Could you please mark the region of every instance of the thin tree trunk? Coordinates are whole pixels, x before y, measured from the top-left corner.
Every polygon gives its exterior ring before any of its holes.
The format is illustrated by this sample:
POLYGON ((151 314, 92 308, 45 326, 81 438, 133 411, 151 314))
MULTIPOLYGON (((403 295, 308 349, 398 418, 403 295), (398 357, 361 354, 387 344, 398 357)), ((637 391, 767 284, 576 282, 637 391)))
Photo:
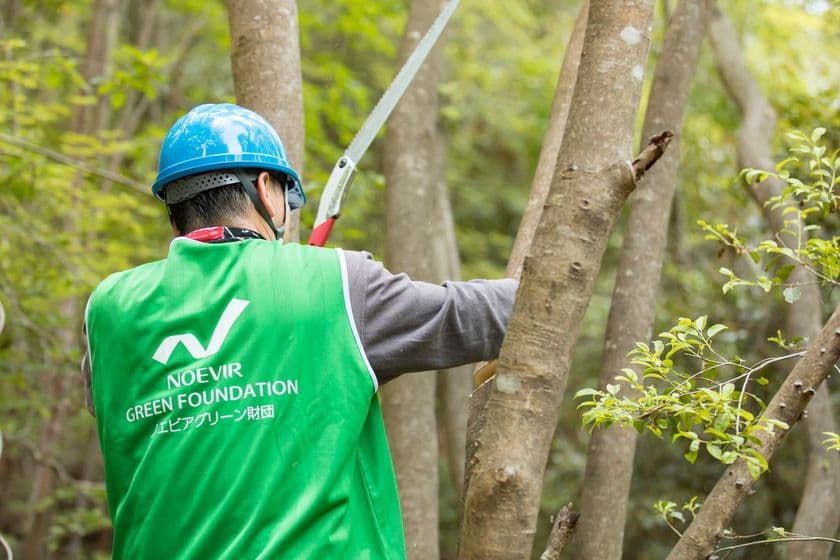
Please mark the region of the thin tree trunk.
MULTIPOLYGON (((440 279, 441 271, 436 270, 434 252, 427 249, 440 225, 434 218, 437 205, 436 170, 429 167, 435 164, 437 150, 436 139, 441 46, 440 42, 426 61, 388 122, 384 155, 384 167, 386 182, 386 256, 389 268, 395 272, 407 272, 413 279, 434 281, 440 279)), ((402 376, 382 388, 382 405, 399 491, 408 558, 420 560, 439 557, 438 520, 438 451, 434 401, 436 377, 429 372, 402 376)), ((412 0, 405 31, 400 48, 399 63, 404 62, 440 10, 442 0, 412 0)))
MULTIPOLYGON (((809 345, 805 354, 787 377, 762 414, 761 418, 779 420, 788 424, 791 428, 799 421, 806 407, 820 385, 833 370, 834 365, 840 357, 840 307, 838 307, 822 329, 809 345)), ((738 506, 744 498, 752 492, 755 482, 743 460, 739 460, 728 467, 704 502, 702 507, 667 558, 671 560, 699 560, 707 558, 714 550, 716 542, 731 520, 738 506)), ((757 431, 760 442, 757 449, 769 462, 788 431, 777 427, 773 432, 757 431)))
MULTIPOLYGON (((230 0, 228 9, 231 41, 231 58, 236 98, 240 104, 257 112, 269 121, 283 140, 291 166, 301 175, 303 168, 304 144, 304 120, 301 65, 298 25, 298 10, 295 0, 230 0)), ((288 219, 285 240, 297 242, 300 238, 299 212, 295 211, 288 219)))
MULTIPOLYGON (((616 274, 616 282, 607 326, 600 380, 601 387, 615 382, 615 377, 626 364, 626 357, 637 341, 649 339, 655 313, 669 220, 669 212, 677 178, 680 155, 678 144, 681 135, 683 115, 705 31, 706 1, 682 0, 670 20, 661 55, 656 67, 643 129, 643 138, 665 129, 675 131, 675 143, 642 182, 629 201, 630 211, 624 235, 624 243, 616 274)), ((587 457, 581 508, 584 514, 579 523, 576 558, 583 560, 595 558, 606 560, 621 558, 628 496, 631 482, 637 432, 633 428, 611 427, 592 431, 587 457)))
MULTIPOLYGON (((460 497, 462 491, 466 428, 470 394, 472 387, 472 365, 466 365, 439 371, 437 378, 437 396, 439 403, 438 419, 441 425, 440 430, 442 437, 441 445, 448 468, 449 476, 455 495, 460 497)), ((444 168, 446 145, 442 132, 438 127, 435 141, 436 151, 432 166, 434 170, 437 209, 435 214, 440 220, 440 227, 436 228, 433 246, 437 261, 435 266, 441 274, 441 280, 461 280, 460 262, 455 231, 455 224, 444 174, 444 168)))
MULTIPOLYGON (((528 200, 507 265, 506 275, 511 278, 519 279, 526 254, 532 243, 554 172, 560 145, 562 140, 578 70, 588 14, 589 0, 584 0, 577 17, 565 51, 551 109, 549 123, 544 134, 539 157, 528 200)), ((480 421, 484 415, 480 413, 486 402, 489 388, 481 385, 495 373, 495 361, 479 365, 474 375, 475 389, 471 398, 470 406, 477 412, 469 415, 468 421, 480 421)), ((472 447, 467 447, 466 465, 470 464, 472 447)), ((467 427, 467 433, 476 433, 480 426, 467 427)))
POLYGON ((533 544, 542 479, 581 319, 589 302, 610 231, 635 183, 633 169, 626 163, 630 156, 653 14, 654 0, 615 3, 608 0, 591 0, 577 81, 552 182, 533 242, 524 262, 522 280, 499 360, 497 373, 491 382, 482 425, 470 447, 476 449, 467 468, 471 473, 466 484, 460 558, 529 558, 533 544))
MULTIPOLYGON (((88 28, 86 54, 82 65, 81 72, 88 84, 93 85, 109 77, 111 67, 109 59, 115 43, 118 29, 119 2, 115 0, 96 0, 92 9, 92 15, 88 28)), ((76 112, 73 130, 78 133, 87 134, 104 129, 107 125, 108 117, 110 113, 110 103, 108 97, 101 97, 97 103, 89 107, 83 107, 76 112)), ((91 94, 97 94, 94 89, 91 94)))
MULTIPOLYGON (((59 309, 64 325, 56 335, 57 344, 56 359, 46 367, 55 369, 47 374, 48 384, 52 388, 50 399, 53 405, 42 431, 40 439, 40 448, 45 456, 57 456, 66 422, 73 407, 69 397, 77 373, 69 368, 64 350, 77 346, 79 342, 80 304, 74 297, 61 302, 59 309)), ((89 84, 110 74, 110 57, 116 38, 118 4, 116 0, 96 0, 92 8, 91 18, 88 24, 87 48, 82 67, 82 75, 89 84)), ((39 463, 33 474, 33 484, 29 501, 29 511, 26 522, 26 536, 22 544, 22 559, 27 560, 38 560, 50 557, 46 547, 54 507, 50 505, 41 508, 42 503, 52 492, 56 473, 48 466, 39 463)), ((78 108, 73 120, 73 131, 79 134, 91 134, 101 129, 106 123, 110 106, 106 98, 101 98, 95 106, 78 108)), ((75 209, 71 207, 62 224, 65 231, 74 231, 76 227, 73 216, 75 209)), ((83 177, 77 176, 73 181, 80 182, 83 177)))
MULTIPOLYGON (((158 20, 158 11, 157 6, 160 0, 135 0, 128 5, 128 35, 131 42, 138 50, 145 51, 150 48, 158 20)), ((114 122, 114 130, 118 131, 122 138, 132 138, 136 133, 142 118, 150 104, 149 98, 138 90, 128 90, 126 94, 126 100, 114 122)), ((124 151, 116 151, 109 157, 108 170, 113 173, 118 172, 126 155, 124 151)), ((110 181, 103 183, 103 189, 110 189, 110 181)))
MULTIPOLYGON (((775 113, 766 97, 747 67, 734 28, 720 9, 716 7, 710 27, 710 35, 724 83, 728 91, 743 113, 743 120, 737 141, 738 166, 773 170, 771 142, 776 125, 775 113)), ((820 445, 825 431, 836 432, 836 422, 830 406, 828 391, 827 387, 820 389, 806 419, 809 455, 805 487, 793 527, 794 532, 811 536, 834 537, 840 523, 840 455, 825 449, 820 445)), ((787 335, 811 338, 819 331, 822 314, 817 279, 807 271, 798 266, 791 274, 788 281, 801 285, 802 294, 799 301, 787 308, 787 335)), ((773 197, 780 196, 786 186, 779 180, 771 177, 760 184, 750 186, 750 192, 764 213, 771 229, 790 247, 796 248, 798 241, 795 235, 783 232, 797 231, 801 227, 794 212, 782 216, 783 207, 773 211, 767 203, 773 197)), ((833 543, 814 541, 788 544, 787 560, 828 558, 833 543)))

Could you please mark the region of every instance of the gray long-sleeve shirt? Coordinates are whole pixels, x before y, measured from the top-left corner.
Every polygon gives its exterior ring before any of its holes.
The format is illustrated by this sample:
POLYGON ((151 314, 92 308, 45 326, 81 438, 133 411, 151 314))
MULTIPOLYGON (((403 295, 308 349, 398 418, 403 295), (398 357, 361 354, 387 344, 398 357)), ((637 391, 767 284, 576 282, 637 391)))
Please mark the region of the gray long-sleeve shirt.
MULTIPOLYGON (((515 280, 476 280, 465 282, 445 282, 441 285, 411 280, 406 274, 392 274, 367 252, 343 251, 347 269, 347 279, 351 312, 365 352, 380 385, 404 373, 447 368, 468 363, 491 359, 498 354, 505 332, 518 284, 515 280)), ((93 412, 92 405, 89 357, 86 352, 82 365, 88 408, 93 412)))
POLYGON ((443 368, 490 359, 497 355, 503 339, 518 283, 512 279, 494 280, 475 280, 467 282, 445 282, 441 285, 411 280, 406 274, 391 274, 368 253, 345 251, 348 274, 348 286, 353 316, 369 361, 381 384, 403 373, 443 368))

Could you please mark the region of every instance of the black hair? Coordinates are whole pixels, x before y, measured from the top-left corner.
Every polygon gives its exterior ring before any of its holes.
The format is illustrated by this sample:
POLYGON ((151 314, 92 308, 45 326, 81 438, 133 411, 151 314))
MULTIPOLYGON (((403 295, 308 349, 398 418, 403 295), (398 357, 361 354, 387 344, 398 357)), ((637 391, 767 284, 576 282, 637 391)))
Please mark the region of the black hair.
MULTIPOLYGON (((200 228, 216 226, 231 225, 241 219, 252 204, 241 183, 230 184, 201 192, 190 198, 176 204, 167 205, 171 222, 180 234, 185 234, 200 228)), ((278 177, 270 173, 272 188, 280 188, 283 183, 278 177)))

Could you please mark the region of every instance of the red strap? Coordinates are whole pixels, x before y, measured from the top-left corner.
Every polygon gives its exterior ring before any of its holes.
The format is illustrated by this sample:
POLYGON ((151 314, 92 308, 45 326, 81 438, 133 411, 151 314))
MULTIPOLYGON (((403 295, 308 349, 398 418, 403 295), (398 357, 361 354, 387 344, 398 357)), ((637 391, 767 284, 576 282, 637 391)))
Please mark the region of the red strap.
POLYGON ((186 237, 197 241, 207 242, 222 239, 224 235, 223 227, 217 227, 211 227, 195 230, 187 234, 186 237))
POLYGON ((332 228, 337 218, 328 218, 328 219, 315 228, 312 232, 308 243, 309 245, 323 247, 325 244, 330 234, 332 228))

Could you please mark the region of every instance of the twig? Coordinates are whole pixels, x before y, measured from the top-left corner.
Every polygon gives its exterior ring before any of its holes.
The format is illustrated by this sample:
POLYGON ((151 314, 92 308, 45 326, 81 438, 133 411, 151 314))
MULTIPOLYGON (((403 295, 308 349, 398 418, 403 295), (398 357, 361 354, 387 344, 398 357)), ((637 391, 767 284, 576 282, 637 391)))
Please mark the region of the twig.
POLYGON ((719 548, 715 550, 710 558, 712 558, 718 553, 756 545, 769 544, 780 542, 822 541, 836 543, 840 544, 840 540, 832 538, 826 537, 800 536, 793 536, 789 537, 784 537, 753 541, 719 548))
POLYGON ((572 509, 572 502, 565 506, 554 516, 553 525, 546 548, 539 560, 558 560, 561 552, 570 540, 574 533, 578 519, 580 515, 572 509))
POLYGON ((17 137, 0 132, 0 141, 4 142, 46 157, 87 174, 101 177, 130 188, 146 193, 148 192, 147 185, 110 171, 96 168, 89 165, 79 160, 74 159, 54 150, 33 144, 27 141, 17 137))
POLYGON ((634 173, 635 179, 638 181, 645 173, 664 153, 666 148, 675 135, 671 132, 666 130, 661 133, 650 138, 647 145, 631 163, 634 173))

